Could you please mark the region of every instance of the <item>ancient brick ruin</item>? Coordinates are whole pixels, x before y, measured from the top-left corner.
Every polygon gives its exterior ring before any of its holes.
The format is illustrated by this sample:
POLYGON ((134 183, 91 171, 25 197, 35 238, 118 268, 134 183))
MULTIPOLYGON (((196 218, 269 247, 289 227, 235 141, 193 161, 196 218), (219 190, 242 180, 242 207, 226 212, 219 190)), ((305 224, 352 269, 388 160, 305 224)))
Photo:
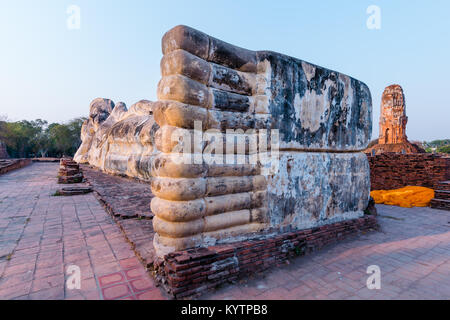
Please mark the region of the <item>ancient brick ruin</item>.
POLYGON ((450 180, 450 158, 443 157, 438 155, 430 154, 407 154, 386 153, 373 156, 369 156, 370 171, 371 179, 371 190, 389 190, 396 189, 408 186, 420 186, 434 189, 439 182, 443 181, 450 180))
POLYGON ((395 144, 407 142, 406 127, 408 120, 406 113, 405 97, 401 86, 397 85, 391 85, 384 90, 382 97, 382 101, 380 123, 380 133, 379 144, 395 144))
POLYGON ((435 190, 435 197, 431 202, 431 207, 437 209, 450 210, 450 157, 440 155, 423 153, 417 154, 383 153, 374 156, 368 155, 370 167, 371 185, 371 190, 392 190, 410 186, 420 186, 430 188, 435 190))
POLYGON ((386 152, 405 153, 424 153, 424 151, 418 146, 409 142, 406 133, 406 126, 409 118, 406 115, 406 105, 405 96, 402 87, 399 85, 390 85, 384 91, 382 97, 380 119, 379 125, 380 127, 380 133, 378 141, 378 144, 366 150, 366 153, 374 155, 386 152))
POLYGON ((60 165, 58 173, 58 183, 61 184, 72 184, 81 183, 83 180, 83 174, 81 171, 78 163, 69 158, 62 158, 60 161, 60 165))

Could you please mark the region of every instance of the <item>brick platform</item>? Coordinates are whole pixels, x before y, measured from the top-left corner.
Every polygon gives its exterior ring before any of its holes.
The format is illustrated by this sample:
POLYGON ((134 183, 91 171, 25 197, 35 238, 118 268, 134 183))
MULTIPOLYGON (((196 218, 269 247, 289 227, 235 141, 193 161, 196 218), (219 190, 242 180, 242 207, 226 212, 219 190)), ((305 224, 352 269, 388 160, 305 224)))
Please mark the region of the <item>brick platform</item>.
POLYGON ((407 154, 386 153, 374 156, 368 156, 371 170, 371 190, 390 190, 400 188, 407 186, 421 186, 430 188, 434 188, 438 182, 450 179, 450 158, 443 157, 432 154, 407 154))
POLYGON ((53 163, 60 162, 61 158, 51 158, 45 157, 47 158, 32 158, 32 161, 36 163, 53 163))
POLYGON ((0 175, 10 172, 17 169, 22 168, 32 163, 31 159, 2 159, 4 160, 0 160, 0 175))
POLYGON ((150 209, 150 203, 153 196, 148 183, 141 182, 136 179, 111 175, 106 174, 96 169, 83 164, 81 167, 85 177, 98 195, 99 200, 112 215, 118 217, 126 219, 139 218, 152 219, 153 215, 150 209))
POLYGON ((60 160, 60 167, 58 173, 58 183, 61 184, 68 184, 81 183, 83 180, 83 174, 80 170, 79 164, 74 161, 68 158, 64 158, 60 160))
POLYGON ((158 279, 170 294, 177 298, 189 297, 199 295, 220 285, 227 282, 232 282, 240 278, 283 264, 288 258, 307 254, 351 235, 370 231, 378 228, 376 216, 369 215, 362 218, 306 230, 292 232, 278 235, 261 240, 247 241, 205 248, 187 250, 169 254, 162 260, 156 261, 154 266, 158 279))

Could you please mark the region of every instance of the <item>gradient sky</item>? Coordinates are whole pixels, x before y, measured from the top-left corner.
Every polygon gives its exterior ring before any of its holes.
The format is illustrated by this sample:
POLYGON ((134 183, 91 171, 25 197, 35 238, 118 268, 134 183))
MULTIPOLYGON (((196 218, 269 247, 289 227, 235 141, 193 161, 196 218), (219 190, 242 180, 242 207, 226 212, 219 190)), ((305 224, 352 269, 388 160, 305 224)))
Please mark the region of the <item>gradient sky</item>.
POLYGON ((366 83, 372 92, 374 111, 374 125, 373 136, 377 138, 381 94, 386 86, 396 83, 402 85, 405 91, 409 121, 407 131, 410 140, 430 140, 450 137, 449 85, 450 65, 450 0, 415 1, 395 0, 264 1, 239 0, 216 1, 210 0, 201 1, 101 0, 0 0, 0 115, 7 115, 10 120, 33 119, 40 118, 59 122, 87 115, 90 101, 97 97, 111 98, 115 102, 124 101, 128 106, 141 99, 156 100, 156 87, 160 78, 161 38, 166 31, 179 24, 185 24, 236 45, 255 50, 271 50, 289 55, 350 75, 366 83), (365 26, 369 15, 365 12, 370 4, 381 7, 381 30, 370 30, 365 26), (68 30, 66 23, 68 16, 66 10, 71 5, 78 5, 81 10, 81 30, 68 30))

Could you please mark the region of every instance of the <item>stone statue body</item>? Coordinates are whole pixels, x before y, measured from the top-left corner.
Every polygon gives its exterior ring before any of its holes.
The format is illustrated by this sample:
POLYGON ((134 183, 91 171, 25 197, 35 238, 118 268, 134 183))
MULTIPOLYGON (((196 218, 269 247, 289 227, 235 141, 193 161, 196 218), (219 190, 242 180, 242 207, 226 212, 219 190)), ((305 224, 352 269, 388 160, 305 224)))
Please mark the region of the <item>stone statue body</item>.
POLYGON ((124 103, 118 103, 116 106, 111 100, 98 98, 91 103, 91 110, 89 118, 83 125, 82 130, 82 144, 73 159, 80 163, 88 163, 103 170, 108 173, 123 175, 134 177, 144 180, 150 180, 151 162, 151 156, 154 151, 153 144, 153 140, 154 132, 157 128, 152 115, 152 102, 145 100, 140 101, 127 110, 124 103))
MULTIPOLYGON (((85 155, 92 135, 85 134, 77 159, 93 163, 107 172, 118 172, 150 180, 154 196, 151 205, 155 234, 154 243, 158 255, 188 248, 269 236, 281 232, 309 228, 362 217, 369 200, 370 183, 368 160, 362 152, 368 145, 372 128, 372 103, 369 89, 364 83, 342 74, 290 57, 270 51, 251 51, 237 47, 185 26, 178 26, 166 33, 162 39, 163 58, 161 62, 162 78, 158 86, 158 102, 149 104, 153 114, 142 117, 143 124, 129 116, 111 126, 105 124, 104 134, 98 135, 91 158, 85 155), (238 139, 233 148, 217 148, 217 141, 226 141, 230 129, 238 139), (257 141, 256 149, 251 141, 257 141)), ((82 132, 96 125, 96 117, 90 117, 82 132)))

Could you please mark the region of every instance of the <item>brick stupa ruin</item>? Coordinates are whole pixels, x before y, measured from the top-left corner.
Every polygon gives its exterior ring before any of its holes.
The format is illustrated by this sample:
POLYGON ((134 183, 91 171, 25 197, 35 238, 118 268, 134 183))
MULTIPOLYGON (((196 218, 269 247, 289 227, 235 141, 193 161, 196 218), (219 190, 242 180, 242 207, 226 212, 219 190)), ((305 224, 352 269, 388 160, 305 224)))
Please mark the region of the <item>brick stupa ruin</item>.
POLYGON ((406 105, 404 92, 401 86, 396 84, 386 87, 382 96, 380 120, 380 135, 377 144, 367 149, 365 152, 372 155, 390 152, 395 153, 402 153, 406 154, 419 153, 424 153, 424 151, 418 146, 409 142, 406 133, 406 127, 408 120, 406 113, 406 105))
POLYGON ((8 159, 9 157, 8 153, 7 152, 6 144, 4 142, 0 141, 0 159, 8 159))

